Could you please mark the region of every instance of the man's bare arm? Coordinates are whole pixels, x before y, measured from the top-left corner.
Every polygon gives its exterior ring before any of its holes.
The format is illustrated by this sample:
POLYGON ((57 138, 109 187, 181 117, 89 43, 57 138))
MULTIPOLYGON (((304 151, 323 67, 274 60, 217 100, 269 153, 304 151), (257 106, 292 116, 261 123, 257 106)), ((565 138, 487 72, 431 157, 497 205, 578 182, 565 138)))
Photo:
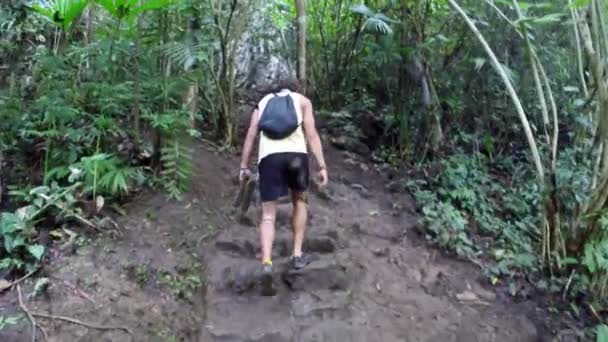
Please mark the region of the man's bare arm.
POLYGON ((245 169, 248 168, 249 162, 250 157, 252 152, 254 143, 257 136, 258 130, 258 123, 259 117, 257 108, 252 112, 250 123, 244 144, 242 153, 241 164, 241 169, 245 169))
POLYGON ((313 112, 313 108, 312 104, 310 100, 302 96, 303 118, 303 124, 306 136, 312 152, 316 159, 318 165, 320 169, 326 169, 326 167, 321 141, 317 130, 315 124, 315 120, 313 112))

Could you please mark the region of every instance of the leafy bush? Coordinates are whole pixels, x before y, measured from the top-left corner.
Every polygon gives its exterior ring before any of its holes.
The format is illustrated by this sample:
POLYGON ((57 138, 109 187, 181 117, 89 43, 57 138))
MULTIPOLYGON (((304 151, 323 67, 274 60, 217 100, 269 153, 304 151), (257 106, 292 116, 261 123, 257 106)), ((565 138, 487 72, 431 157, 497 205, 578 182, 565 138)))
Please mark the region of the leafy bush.
POLYGON ((425 203, 422 208, 424 219, 433 238, 441 247, 454 250, 459 255, 469 255, 474 254, 475 247, 469 236, 467 229, 468 221, 462 212, 455 207, 448 201, 439 201, 436 195, 428 191, 417 191, 415 194, 416 200, 420 203, 425 203))
MULTIPOLYGON (((532 183, 508 184, 513 180, 490 175, 488 162, 483 155, 470 156, 458 153, 441 162, 441 172, 427 184, 411 181, 409 187, 421 207, 424 222, 430 231, 428 237, 441 246, 454 251, 459 255, 470 256, 485 253, 497 262, 497 266, 489 271, 493 276, 512 275, 514 270, 519 269, 531 270, 537 268, 537 261, 534 252, 534 243, 538 237, 537 224, 534 207, 539 203, 532 183)), ((519 180, 524 176, 513 175, 519 180)))
POLYGON ((20 190, 11 191, 11 194, 29 203, 14 212, 4 212, 0 214, 0 259, 0 271, 8 270, 15 271, 31 271, 42 259, 46 248, 36 242, 38 235, 36 228, 37 224, 45 219, 52 218, 57 222, 64 220, 82 217, 81 210, 76 207, 75 191, 81 186, 80 182, 66 187, 62 187, 54 183, 49 186, 36 187, 28 191, 20 190))
POLYGON ((0 214, 0 232, 3 244, 0 253, 3 257, 0 261, 0 270, 15 269, 19 270, 24 269, 31 270, 35 262, 40 261, 45 249, 44 247, 34 242, 36 232, 28 217, 24 217, 26 213, 22 211, 18 213, 4 213, 0 214))
POLYGON ((582 259, 582 264, 588 272, 588 276, 583 278, 582 280, 593 292, 596 296, 596 298, 605 298, 608 293, 608 212, 605 211, 599 221, 600 229, 596 236, 587 243, 584 248, 584 255, 582 259))

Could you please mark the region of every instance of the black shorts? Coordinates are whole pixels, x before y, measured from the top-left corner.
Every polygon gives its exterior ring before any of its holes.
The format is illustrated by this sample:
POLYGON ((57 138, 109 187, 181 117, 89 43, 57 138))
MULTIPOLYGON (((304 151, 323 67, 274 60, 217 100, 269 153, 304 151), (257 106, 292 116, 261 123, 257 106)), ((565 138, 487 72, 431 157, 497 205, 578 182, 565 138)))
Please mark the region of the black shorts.
POLYGON ((288 194, 288 190, 299 192, 304 192, 308 189, 309 183, 309 167, 308 154, 302 153, 284 152, 286 153, 277 153, 271 154, 263 158, 258 165, 259 181, 259 189, 262 202, 274 201, 288 194))

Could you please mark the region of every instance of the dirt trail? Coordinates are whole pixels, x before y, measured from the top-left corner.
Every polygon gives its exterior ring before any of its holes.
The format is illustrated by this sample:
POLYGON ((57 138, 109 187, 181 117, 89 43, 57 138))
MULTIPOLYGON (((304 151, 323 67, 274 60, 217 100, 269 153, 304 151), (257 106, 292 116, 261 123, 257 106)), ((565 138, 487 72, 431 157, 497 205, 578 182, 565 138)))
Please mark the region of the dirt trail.
MULTIPOLYGON (((416 224, 410 200, 402 194, 397 196, 385 192, 379 173, 361 170, 363 164, 330 150, 330 171, 334 179, 325 194, 313 193, 310 203, 311 218, 304 249, 315 254, 317 259, 305 271, 289 272, 286 265, 291 246, 290 207, 287 203, 280 208, 274 252, 279 266, 274 279, 279 286, 279 294, 271 298, 259 296, 256 281, 259 274, 257 231, 255 227, 234 223, 225 227, 217 237, 204 246, 203 253, 207 268, 207 296, 205 325, 200 341, 366 341, 538 341, 538 334, 534 324, 523 315, 510 312, 496 302, 496 295, 476 281, 477 274, 472 268, 445 260, 423 246, 415 246, 408 238, 408 233, 416 224)), ((259 207, 249 213, 253 220, 259 215, 259 207)))
MULTIPOLYGON (((309 342, 316 341, 383 341, 467 341, 540 341, 540 333, 526 314, 534 313, 534 306, 506 302, 483 285, 479 273, 473 266, 447 259, 411 238, 416 219, 411 200, 404 195, 387 193, 380 175, 352 156, 330 149, 327 156, 332 182, 326 191, 311 193, 309 227, 304 249, 315 254, 317 260, 301 272, 288 272, 285 266, 291 248, 290 207, 282 204, 278 217, 275 252, 277 296, 261 297, 257 288, 259 243, 255 226, 260 205, 250 208, 248 220, 238 222, 230 213, 235 187, 232 176, 238 161, 218 154, 201 145, 196 148, 196 172, 192 190, 181 203, 168 202, 159 194, 144 195, 127 208, 128 215, 118 219, 122 237, 102 239, 69 251, 55 249, 47 270, 52 284, 46 297, 26 300, 32 310, 68 316, 100 324, 129 326, 138 341, 264 342, 285 341, 309 342)), ((59 322, 41 321, 52 341, 132 341, 128 335, 120 331, 102 332, 59 322)), ((21 328, 0 332, 1 341, 29 341, 29 330, 25 320, 21 328)), ((19 312, 14 293, 0 297, 0 305, 10 313, 19 312)), ((31 293, 33 284, 26 284, 23 291, 31 293)))

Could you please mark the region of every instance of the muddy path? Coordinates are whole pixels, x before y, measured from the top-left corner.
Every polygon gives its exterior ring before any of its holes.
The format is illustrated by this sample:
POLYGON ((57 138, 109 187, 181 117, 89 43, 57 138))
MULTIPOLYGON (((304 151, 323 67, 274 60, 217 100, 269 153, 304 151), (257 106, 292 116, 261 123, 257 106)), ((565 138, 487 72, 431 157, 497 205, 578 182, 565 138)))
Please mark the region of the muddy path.
MULTIPOLYGON (((196 147, 194 186, 181 202, 167 201, 162 194, 145 194, 125 208, 126 215, 117 218, 119 227, 115 233, 92 237, 71 245, 52 248, 49 262, 41 275, 49 277, 51 285, 45 294, 32 298, 33 282, 23 283, 25 304, 31 311, 71 317, 96 324, 128 327, 135 337, 119 330, 97 330, 60 321, 37 318, 51 341, 197 341, 204 342, 345 341, 378 342, 403 341, 543 341, 552 335, 537 322, 546 313, 531 302, 516 303, 495 293, 473 265, 449 259, 422 243, 413 232, 417 219, 412 201, 405 194, 387 191, 383 175, 353 155, 331 149, 327 151, 331 182, 327 189, 312 192, 310 199, 310 219, 304 249, 315 254, 316 261, 300 272, 287 271, 286 264, 291 246, 288 203, 281 205, 278 216, 275 252, 277 296, 261 297, 257 288, 259 247, 256 225, 260 205, 251 207, 246 220, 237 220, 231 212, 231 203, 235 194, 234 171, 238 163, 236 156, 223 156, 204 144, 196 147)), ((31 341, 28 320, 22 320, 19 326, 0 331, 0 341, 31 341)), ((3 316, 20 312, 14 289, 0 297, 3 316)))

